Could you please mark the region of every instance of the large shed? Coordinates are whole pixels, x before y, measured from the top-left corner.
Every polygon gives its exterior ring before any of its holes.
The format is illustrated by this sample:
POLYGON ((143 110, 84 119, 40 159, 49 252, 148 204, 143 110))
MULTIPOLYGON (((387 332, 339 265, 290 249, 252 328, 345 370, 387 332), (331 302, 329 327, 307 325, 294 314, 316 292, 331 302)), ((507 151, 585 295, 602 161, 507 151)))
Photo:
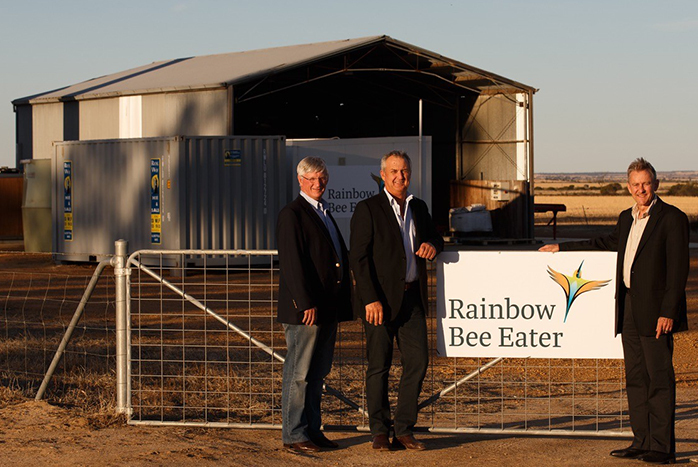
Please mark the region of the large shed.
POLYGON ((532 87, 384 35, 361 38, 161 61, 12 101, 16 112, 17 160, 51 157, 53 141, 65 141, 172 136, 284 135, 288 138, 356 138, 410 136, 431 136, 432 145, 432 197, 434 216, 439 225, 447 227, 449 207, 483 199, 503 208, 508 204, 518 205, 517 226, 510 226, 502 235, 532 239, 533 121, 533 87, 532 87), (501 182, 500 194, 491 188, 501 182))

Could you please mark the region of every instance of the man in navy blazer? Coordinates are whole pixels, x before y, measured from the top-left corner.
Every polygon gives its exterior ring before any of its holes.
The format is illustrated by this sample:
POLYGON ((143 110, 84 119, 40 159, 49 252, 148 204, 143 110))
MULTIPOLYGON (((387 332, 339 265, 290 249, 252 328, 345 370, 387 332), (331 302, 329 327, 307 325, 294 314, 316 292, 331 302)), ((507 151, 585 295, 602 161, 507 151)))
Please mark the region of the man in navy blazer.
POLYGON ((688 218, 682 211, 662 201, 655 193, 659 185, 655 170, 649 162, 640 158, 629 165, 627 187, 635 202, 634 206, 621 213, 614 231, 608 236, 581 242, 570 242, 542 247, 539 251, 594 250, 617 251, 617 280, 615 334, 622 333, 630 422, 634 435, 632 445, 624 449, 614 450, 610 454, 615 457, 640 459, 648 463, 663 464, 675 462, 675 376, 673 368, 673 332, 688 330, 685 288, 689 271, 688 218))
POLYGON ((343 238, 330 212, 328 203, 322 198, 328 182, 328 173, 324 160, 308 156, 297 165, 297 176, 300 187, 300 195, 281 210, 278 217, 277 236, 280 276, 277 319, 283 325, 288 349, 283 368, 282 403, 282 439, 285 447, 296 452, 317 452, 324 448, 337 448, 338 444, 327 438, 321 431, 321 398, 324 379, 331 370, 338 322, 352 319, 351 288, 348 254, 343 238))
POLYGON ((367 403, 373 450, 390 450, 389 433, 393 425, 388 397, 388 376, 391 365, 394 339, 401 353, 402 372, 393 424, 396 443, 408 449, 425 449, 425 445, 414 438, 413 429, 417 420, 418 400, 429 361, 426 320, 428 305, 426 260, 432 260, 443 249, 443 240, 434 227, 426 203, 408 193, 411 174, 411 160, 405 152, 394 151, 382 157, 380 174, 385 187, 379 194, 358 203, 352 216, 350 259, 356 287, 355 292, 358 313, 363 321, 367 342, 367 403))

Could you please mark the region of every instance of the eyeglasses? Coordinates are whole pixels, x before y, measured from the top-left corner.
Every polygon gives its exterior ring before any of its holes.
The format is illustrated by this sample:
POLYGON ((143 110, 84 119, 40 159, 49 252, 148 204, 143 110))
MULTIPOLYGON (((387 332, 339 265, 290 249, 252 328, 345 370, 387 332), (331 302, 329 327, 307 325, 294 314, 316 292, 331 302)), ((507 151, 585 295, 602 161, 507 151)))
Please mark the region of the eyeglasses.
POLYGON ((325 184, 329 181, 327 176, 315 178, 309 178, 302 175, 301 174, 301 178, 302 178, 313 184, 317 183, 325 184))

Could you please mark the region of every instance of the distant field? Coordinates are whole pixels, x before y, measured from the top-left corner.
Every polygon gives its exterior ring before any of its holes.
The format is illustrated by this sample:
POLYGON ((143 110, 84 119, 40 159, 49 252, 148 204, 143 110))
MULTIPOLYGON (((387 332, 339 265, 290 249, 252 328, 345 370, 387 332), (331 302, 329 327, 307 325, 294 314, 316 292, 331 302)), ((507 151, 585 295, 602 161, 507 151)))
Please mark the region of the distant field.
MULTIPOLYGON (((535 193, 535 203, 558 204, 566 205, 567 211, 558 214, 557 221, 561 224, 615 224, 621 210, 629 208, 633 203, 631 196, 603 196, 599 195, 585 196, 574 195, 570 196, 558 195, 551 196, 535 193)), ((686 213, 691 221, 698 221, 698 197, 678 197, 661 195, 664 201, 677 207, 686 213)), ((547 223, 551 217, 551 213, 542 213, 534 215, 536 224, 547 223)))
MULTIPOLYGON (((539 191, 556 190, 560 190, 566 187, 573 186, 575 190, 584 190, 588 189, 592 190, 599 189, 603 186, 616 182, 622 184, 622 192, 627 193, 626 187, 624 179, 620 180, 609 180, 601 182, 585 181, 571 181, 549 180, 537 180, 535 183, 535 190, 539 191)), ((661 181, 660 184, 659 191, 664 192, 674 185, 683 182, 675 181, 661 181)))

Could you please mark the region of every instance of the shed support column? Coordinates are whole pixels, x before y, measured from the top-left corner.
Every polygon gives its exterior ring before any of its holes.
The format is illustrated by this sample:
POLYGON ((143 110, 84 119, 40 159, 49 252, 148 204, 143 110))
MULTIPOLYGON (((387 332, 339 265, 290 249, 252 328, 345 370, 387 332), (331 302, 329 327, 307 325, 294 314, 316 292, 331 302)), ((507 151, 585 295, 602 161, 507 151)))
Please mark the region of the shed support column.
POLYGON ((529 194, 528 207, 528 235, 530 239, 535 239, 534 226, 534 153, 534 134, 533 127, 534 123, 533 110, 533 91, 529 89, 528 94, 527 111, 528 109, 528 123, 527 134, 529 143, 528 158, 529 156, 528 171, 528 190, 529 194))
POLYGON ((234 91, 233 86, 229 85, 227 88, 227 135, 234 135, 234 91))

